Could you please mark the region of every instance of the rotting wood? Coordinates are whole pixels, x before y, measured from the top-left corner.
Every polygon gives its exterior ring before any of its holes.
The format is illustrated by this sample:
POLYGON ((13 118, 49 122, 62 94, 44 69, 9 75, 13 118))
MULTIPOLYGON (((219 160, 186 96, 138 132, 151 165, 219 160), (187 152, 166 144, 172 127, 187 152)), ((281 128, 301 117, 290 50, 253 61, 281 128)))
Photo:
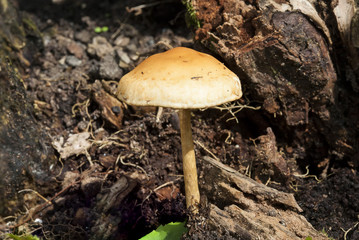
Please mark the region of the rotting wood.
POLYGON ((205 157, 200 160, 200 171, 201 175, 200 182, 201 191, 208 199, 209 205, 208 228, 222 234, 226 234, 237 239, 272 239, 303 239, 310 236, 313 239, 323 240, 327 238, 313 228, 311 224, 300 214, 301 210, 296 201, 293 194, 281 192, 257 182, 227 166, 209 157, 205 157))
POLYGON ((30 62, 24 56, 24 52, 29 51, 34 51, 38 45, 28 44, 33 47, 30 50, 27 45, 29 42, 38 40, 37 43, 42 43, 39 31, 34 23, 24 14, 19 14, 17 7, 13 1, 0 1, 0 106, 1 110, 0 117, 0 176, 0 216, 4 216, 25 210, 24 203, 26 196, 35 193, 17 193, 24 188, 30 188, 42 194, 49 193, 52 189, 56 187, 56 182, 52 180, 58 170, 56 165, 57 159, 50 145, 50 140, 47 134, 35 120, 33 106, 29 101, 21 75, 25 67, 29 66, 30 62), (27 37, 31 34, 31 41, 27 37))
POLYGON ((103 89, 99 83, 99 82, 93 84, 92 90, 93 92, 93 97, 96 102, 101 110, 101 114, 104 119, 119 130, 122 128, 122 121, 124 114, 125 107, 124 107, 123 103, 122 103, 114 97, 112 96, 103 89))
MULTIPOLYGON (((347 48, 349 59, 341 51, 344 42, 348 41, 348 35, 350 19, 345 18, 347 31, 341 43, 339 38, 329 38, 339 33, 327 26, 332 26, 334 15, 330 15, 330 8, 334 7, 336 14, 345 12, 342 6, 353 1, 339 1, 339 5, 333 5, 323 4, 324 11, 315 2, 306 0, 296 1, 264 1, 254 2, 229 0, 224 2, 213 1, 191 0, 198 18, 202 23, 201 28, 196 30, 196 39, 213 52, 219 55, 237 73, 246 89, 244 95, 261 105, 261 110, 251 115, 249 120, 259 123, 255 127, 264 131, 269 125, 274 131, 275 135, 282 136, 281 142, 291 145, 296 153, 297 161, 300 165, 303 159, 313 159, 313 165, 317 165, 324 159, 329 158, 338 161, 346 159, 357 164, 355 157, 357 153, 355 146, 357 131, 353 131, 358 123, 357 114, 347 115, 346 112, 353 112, 352 105, 357 103, 357 94, 359 87, 356 66, 358 61, 353 61, 353 70, 345 62, 358 58, 358 52, 356 48, 347 48), (346 78, 340 80, 351 84, 337 84, 338 76, 336 71, 340 68, 346 69, 340 76, 346 78), (335 46, 341 46, 337 53, 332 51, 335 46), (334 67, 335 61, 341 61, 340 66, 334 67)), ((352 16, 356 7, 351 5, 352 11, 352 16)))

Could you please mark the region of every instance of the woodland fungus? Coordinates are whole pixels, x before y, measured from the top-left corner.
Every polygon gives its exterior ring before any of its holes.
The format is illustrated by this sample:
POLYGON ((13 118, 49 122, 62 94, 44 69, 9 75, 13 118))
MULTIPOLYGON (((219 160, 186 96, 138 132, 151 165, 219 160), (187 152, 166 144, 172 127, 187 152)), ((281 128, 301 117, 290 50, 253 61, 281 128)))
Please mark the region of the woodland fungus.
POLYGON ((196 164, 190 119, 191 117, 191 109, 198 109, 211 107, 239 99, 242 95, 241 86, 239 78, 224 65, 212 56, 184 47, 177 47, 161 53, 150 56, 129 73, 122 77, 119 83, 117 95, 118 98, 130 105, 143 106, 156 106, 174 108, 179 110, 183 164, 186 201, 187 208, 193 207, 193 211, 197 212, 197 206, 200 200, 200 196, 198 184, 196 164))

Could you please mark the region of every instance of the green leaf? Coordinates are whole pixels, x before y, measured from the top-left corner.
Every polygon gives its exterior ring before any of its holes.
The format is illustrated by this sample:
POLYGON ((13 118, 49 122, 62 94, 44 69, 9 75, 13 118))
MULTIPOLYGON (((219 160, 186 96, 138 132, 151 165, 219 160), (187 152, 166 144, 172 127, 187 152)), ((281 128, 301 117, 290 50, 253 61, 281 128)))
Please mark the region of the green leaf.
POLYGON ((101 33, 102 32, 102 28, 100 27, 95 27, 94 31, 97 33, 101 33))
POLYGON ((309 236, 304 239, 306 240, 312 240, 312 237, 309 236))
POLYGON ((101 29, 102 32, 106 32, 110 29, 106 26, 103 26, 101 29))
POLYGON ((183 234, 183 233, 187 232, 187 228, 185 226, 185 222, 174 222, 176 223, 171 222, 163 226, 163 225, 160 226, 155 230, 140 239, 141 240, 180 240, 183 234))
POLYGON ((8 237, 12 238, 10 239, 19 240, 40 240, 37 236, 29 235, 23 235, 21 236, 12 234, 8 234, 8 237))
POLYGON ((96 33, 107 32, 109 30, 108 26, 104 26, 102 27, 98 26, 94 28, 94 30, 96 33))

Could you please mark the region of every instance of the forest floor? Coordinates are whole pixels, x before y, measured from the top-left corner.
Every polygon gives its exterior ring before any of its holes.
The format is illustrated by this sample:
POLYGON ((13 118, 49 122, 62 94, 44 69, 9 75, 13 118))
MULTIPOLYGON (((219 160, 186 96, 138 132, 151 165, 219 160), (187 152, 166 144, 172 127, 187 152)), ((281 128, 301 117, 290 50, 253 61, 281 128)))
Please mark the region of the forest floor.
MULTIPOLYGON (((156 119, 157 109, 124 107, 110 97, 116 90, 116 82, 147 56, 178 46, 195 47, 193 36, 184 21, 185 8, 178 2, 169 1, 154 5, 142 5, 137 1, 84 1, 54 5, 39 0, 31 1, 19 0, 19 7, 23 14, 29 14, 43 34, 43 48, 34 49, 25 56, 32 63, 26 71, 25 83, 28 94, 35 107, 37 119, 48 133, 63 158, 59 163, 62 167, 57 179, 60 184, 52 195, 67 187, 67 191, 57 200, 57 204, 43 214, 43 227, 36 232, 48 239, 87 239, 89 229, 103 224, 113 224, 117 239, 138 239, 161 224, 186 220, 184 189, 182 174, 180 139, 177 113, 173 110, 165 109, 160 118, 156 119), (113 189, 114 184, 123 189, 119 198, 108 206, 99 200, 113 189), (60 150, 72 134, 80 137, 74 142, 68 142, 69 148, 60 150), (107 209, 110 217, 106 218, 92 209, 107 209), (80 152, 73 152, 73 144, 86 145, 80 152), (111 109, 113 114, 105 114, 106 109, 111 109)), ((359 239, 357 227, 359 207, 359 177, 356 170, 347 166, 330 168, 330 173, 323 180, 318 173, 306 173, 305 169, 288 184, 280 184, 274 179, 268 182, 270 186, 286 192, 293 193, 305 216, 316 229, 335 239, 359 239)), ((245 159, 251 153, 245 146, 255 144, 253 134, 242 134, 235 120, 226 121, 231 117, 228 111, 210 110, 194 112, 192 122, 197 158, 214 153, 223 163, 266 184, 265 179, 256 176, 253 163, 245 159)), ((239 121, 249 112, 256 110, 246 109, 237 114, 239 121)), ((283 151, 290 152, 290 148, 282 145, 283 151)))

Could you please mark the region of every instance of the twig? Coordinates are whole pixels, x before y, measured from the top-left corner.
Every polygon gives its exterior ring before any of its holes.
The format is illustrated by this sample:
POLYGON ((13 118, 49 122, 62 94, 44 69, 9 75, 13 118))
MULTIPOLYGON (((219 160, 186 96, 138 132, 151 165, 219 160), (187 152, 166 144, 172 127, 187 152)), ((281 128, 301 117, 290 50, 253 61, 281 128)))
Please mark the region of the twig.
POLYGON ((341 229, 344 233, 344 240, 347 240, 347 234, 351 231, 358 226, 359 222, 357 222, 354 226, 345 231, 341 226, 341 229))
POLYGON ((13 226, 9 226, 10 229, 15 229, 31 220, 34 215, 42 211, 46 208, 51 205, 53 200, 66 191, 71 187, 80 182, 82 179, 79 180, 74 182, 70 184, 66 187, 57 193, 51 198, 44 203, 37 207, 31 212, 29 212, 28 216, 22 221, 19 223, 13 226))
POLYGON ((166 42, 162 40, 161 40, 157 42, 156 45, 157 46, 162 45, 166 47, 167 49, 168 50, 173 48, 173 46, 166 42))
POLYGON ((87 150, 85 150, 85 155, 87 159, 90 164, 90 166, 93 166, 93 164, 91 156, 87 150))
POLYGON ((250 165, 247 166, 245 171, 244 175, 249 176, 247 177, 251 178, 251 170, 252 166, 252 162, 251 160, 250 165))
POLYGON ((158 110, 156 116, 156 123, 159 123, 160 121, 160 119, 162 115, 163 111, 163 107, 158 107, 158 110))
POLYGON ((166 0, 162 1, 159 1, 151 3, 146 4, 142 4, 134 7, 128 8, 130 7, 126 7, 126 11, 130 13, 133 12, 135 12, 134 15, 137 16, 142 14, 142 10, 145 8, 147 8, 155 6, 160 4, 162 3, 169 2, 172 0, 166 0))
POLYGON ((299 190, 299 188, 298 188, 300 185, 299 186, 297 182, 294 182, 296 183, 290 182, 289 185, 290 188, 296 192, 300 191, 299 190))
POLYGON ((39 193, 35 190, 31 189, 24 189, 19 191, 18 192, 18 193, 27 192, 32 192, 34 193, 39 197, 49 204, 51 204, 51 202, 47 199, 44 197, 39 193))
POLYGON ((121 163, 122 164, 126 166, 129 166, 134 167, 140 169, 146 176, 148 180, 149 178, 147 173, 141 166, 135 165, 137 164, 129 163, 127 161, 127 163, 123 161, 125 157, 126 156, 122 156, 119 154, 116 160, 116 166, 119 160, 121 163))
POLYGON ((108 138, 104 140, 100 140, 92 141, 92 145, 93 144, 101 145, 99 147, 99 149, 102 149, 108 146, 113 145, 125 148, 128 146, 125 144, 120 143, 115 141, 109 140, 107 140, 111 138, 108 138))
POLYGON ((64 165, 61 159, 61 157, 59 157, 58 160, 60 162, 61 166, 61 168, 59 172, 55 177, 56 178, 60 176, 61 175, 64 168, 64 165))
POLYGON ((220 159, 216 156, 208 149, 200 142, 196 140, 196 141, 193 142, 195 143, 201 147, 212 156, 215 160, 220 161, 220 159))
POLYGON ((142 206, 145 201, 148 200, 151 195, 160 189, 169 185, 173 185, 174 183, 175 182, 181 179, 181 178, 182 177, 178 178, 172 181, 167 182, 159 186, 152 190, 150 190, 150 192, 142 202, 141 205, 142 206))

